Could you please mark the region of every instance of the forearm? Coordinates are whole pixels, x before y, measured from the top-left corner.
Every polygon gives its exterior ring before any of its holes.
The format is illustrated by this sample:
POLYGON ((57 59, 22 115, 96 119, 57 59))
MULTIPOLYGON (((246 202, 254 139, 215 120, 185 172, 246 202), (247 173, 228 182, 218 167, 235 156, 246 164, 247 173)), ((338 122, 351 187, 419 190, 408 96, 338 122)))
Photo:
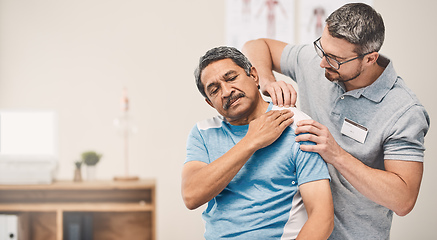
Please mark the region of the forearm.
MULTIPOLYGON (((386 170, 375 169, 367 166, 357 159, 345 151, 343 155, 337 161, 333 162, 333 166, 348 180, 350 184, 362 194, 371 200, 394 211, 398 215, 403 216, 409 213, 414 206, 418 195, 423 169, 421 163, 407 162, 402 161, 389 167, 386 166, 386 170), (393 167, 397 165, 405 166, 404 169, 393 167), (403 172, 408 172, 408 174, 400 174, 403 172), (410 167, 405 167, 407 163, 410 167)), ((394 160, 387 160, 394 162, 394 160)))
POLYGON ((327 240, 330 235, 331 234, 334 227, 334 220, 332 216, 333 215, 323 214, 313 214, 315 215, 309 217, 307 221, 302 228, 299 233, 296 239, 297 240, 304 240, 302 239, 309 240, 307 239, 316 240, 327 240))
POLYGON ((243 138, 242 140, 222 156, 211 163, 206 165, 203 167, 190 172, 184 173, 182 184, 182 193, 186 206, 190 209, 195 209, 209 201, 220 193, 224 189, 257 149, 247 138, 243 138))

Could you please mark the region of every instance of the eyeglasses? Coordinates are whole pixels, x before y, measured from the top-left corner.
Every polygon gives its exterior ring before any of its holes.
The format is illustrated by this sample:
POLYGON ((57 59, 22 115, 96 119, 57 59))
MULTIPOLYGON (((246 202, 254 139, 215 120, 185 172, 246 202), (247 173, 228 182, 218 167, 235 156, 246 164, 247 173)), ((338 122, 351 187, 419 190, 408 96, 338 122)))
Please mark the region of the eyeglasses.
POLYGON ((320 58, 326 57, 325 58, 328 64, 332 67, 338 71, 341 65, 349 62, 363 57, 368 54, 373 53, 371 52, 367 52, 369 53, 362 54, 354 58, 347 60, 343 62, 340 62, 327 55, 322 48, 320 44, 320 41, 321 37, 320 37, 315 41, 313 42, 316 52, 320 58))

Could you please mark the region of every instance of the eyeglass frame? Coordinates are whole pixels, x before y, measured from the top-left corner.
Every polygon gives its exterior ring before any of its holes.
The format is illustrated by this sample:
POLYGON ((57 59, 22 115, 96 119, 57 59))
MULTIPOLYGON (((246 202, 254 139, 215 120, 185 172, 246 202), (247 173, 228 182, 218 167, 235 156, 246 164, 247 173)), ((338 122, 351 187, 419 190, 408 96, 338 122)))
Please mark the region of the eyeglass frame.
POLYGON ((373 52, 375 52, 374 51, 362 54, 354 58, 347 60, 343 62, 339 62, 339 61, 334 59, 326 54, 322 48, 320 44, 320 46, 316 43, 319 42, 320 42, 321 37, 318 38, 318 39, 313 42, 317 55, 321 58, 325 57, 326 60, 328 64, 332 67, 337 70, 339 70, 341 65, 352 61, 363 57, 373 52), (333 66, 333 64, 329 61, 331 60, 338 64, 338 68, 333 66), (322 54, 322 56, 320 56, 319 51, 318 53, 317 48, 322 54))

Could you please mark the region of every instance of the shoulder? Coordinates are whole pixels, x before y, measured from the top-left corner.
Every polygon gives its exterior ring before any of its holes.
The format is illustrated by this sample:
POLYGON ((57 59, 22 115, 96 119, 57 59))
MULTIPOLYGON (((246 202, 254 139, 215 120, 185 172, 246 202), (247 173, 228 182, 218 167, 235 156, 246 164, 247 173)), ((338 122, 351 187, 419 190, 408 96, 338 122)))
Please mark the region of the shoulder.
POLYGON ((222 127, 225 120, 223 116, 218 115, 218 116, 208 119, 201 121, 196 124, 197 129, 200 130, 205 130, 217 128, 221 128, 222 127))
POLYGON ((282 110, 287 109, 293 112, 294 114, 293 118, 294 120, 294 121, 291 126, 291 128, 296 129, 297 126, 296 123, 302 120, 308 119, 312 119, 307 114, 295 107, 290 107, 288 108, 276 106, 274 106, 273 105, 272 110, 282 110))
POLYGON ((217 116, 215 117, 197 122, 192 128, 189 134, 188 139, 196 139, 200 140, 206 138, 204 137, 209 136, 212 134, 217 134, 218 130, 222 129, 225 119, 221 116, 217 116))
POLYGON ((408 118, 409 116, 413 119, 417 119, 422 118, 429 122, 429 117, 425 107, 421 104, 419 100, 415 94, 405 83, 401 77, 397 77, 396 82, 381 102, 382 104, 381 108, 388 113, 390 113, 392 119, 397 122, 401 118, 408 118))

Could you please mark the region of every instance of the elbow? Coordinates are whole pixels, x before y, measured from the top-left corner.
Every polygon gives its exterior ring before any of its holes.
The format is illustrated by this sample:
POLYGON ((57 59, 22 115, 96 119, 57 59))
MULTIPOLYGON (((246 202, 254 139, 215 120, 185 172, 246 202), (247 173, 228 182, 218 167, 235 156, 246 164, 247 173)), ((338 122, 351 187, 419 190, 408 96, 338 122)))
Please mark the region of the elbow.
POLYGON ((242 51, 245 55, 246 54, 248 53, 248 49, 251 48, 251 44, 252 45, 258 40, 250 40, 248 41, 243 44, 242 51))
POLYGON ((260 39, 253 39, 249 40, 246 42, 245 43, 243 46, 248 45, 250 45, 260 41, 261 40, 263 39, 258 38, 260 39))
POLYGON ((416 201, 415 200, 413 201, 408 201, 403 204, 400 205, 397 209, 393 209, 393 210, 396 214, 397 215, 401 217, 405 216, 410 213, 413 209, 416 201))
POLYGON ((414 205, 412 206, 407 206, 393 211, 397 214, 395 215, 397 215, 401 217, 405 216, 411 212, 414 206, 414 205))
POLYGON ((400 216, 401 217, 405 216, 409 213, 410 213, 412 209, 410 210, 403 210, 395 211, 396 215, 400 216))
POLYGON ((184 200, 184 203, 187 208, 187 209, 192 210, 198 209, 197 208, 201 205, 199 205, 192 201, 184 200))
POLYGON ((265 39, 263 38, 260 38, 256 39, 250 40, 246 42, 245 42, 242 48, 242 52, 247 55, 248 49, 255 48, 256 48, 257 44, 265 42, 265 39))
POLYGON ((204 192, 201 187, 197 186, 198 187, 193 187, 188 184, 182 184, 181 189, 181 191, 182 199, 186 207, 190 210, 194 210, 198 208, 207 202, 204 192))
POLYGON ((183 200, 186 207, 190 210, 194 210, 201 206, 203 204, 200 204, 194 196, 188 194, 183 192, 182 195, 183 200))

